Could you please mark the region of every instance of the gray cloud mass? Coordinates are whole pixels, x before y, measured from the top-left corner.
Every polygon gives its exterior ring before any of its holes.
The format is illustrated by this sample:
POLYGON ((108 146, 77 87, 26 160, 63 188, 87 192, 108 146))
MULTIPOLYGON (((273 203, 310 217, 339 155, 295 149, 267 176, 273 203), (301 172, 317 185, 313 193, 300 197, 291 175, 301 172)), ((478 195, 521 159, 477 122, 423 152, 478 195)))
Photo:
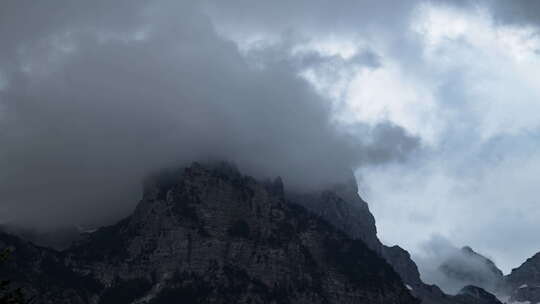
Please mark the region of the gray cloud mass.
MULTIPOLYGON (((98 225, 112 222, 129 213, 139 198, 140 180, 147 174, 164 167, 177 166, 196 160, 230 160, 247 173, 263 178, 281 175, 289 186, 307 189, 334 182, 355 168, 360 181, 359 188, 377 219, 379 236, 387 244, 397 243, 418 257, 430 254, 431 235, 443 235, 447 252, 465 245, 489 254, 506 273, 540 249, 537 236, 539 212, 537 186, 540 141, 538 117, 539 23, 539 1, 463 0, 220 1, 66 0, 49 1, 3 0, 0 7, 0 222, 44 229, 74 225, 98 225)), ((424 275, 441 260, 420 260, 424 275)))
MULTIPOLYGON (((47 229, 64 225, 86 225, 110 222, 129 212, 138 199, 140 179, 151 171, 197 160, 226 160, 234 162, 247 173, 262 177, 282 176, 290 186, 306 189, 335 181, 363 163, 378 163, 401 158, 417 146, 418 140, 399 127, 386 122, 374 127, 358 125, 349 130, 342 130, 332 119, 330 102, 316 92, 311 85, 298 76, 298 64, 291 61, 263 58, 272 62, 261 70, 250 65, 234 43, 219 36, 211 22, 195 2, 97 1, 57 1, 53 2, 9 1, 2 3, 0 22, 0 69, 5 83, 0 93, 0 189, 1 195, 0 220, 13 224, 47 229)), ((318 64, 329 58, 312 57, 318 64)))

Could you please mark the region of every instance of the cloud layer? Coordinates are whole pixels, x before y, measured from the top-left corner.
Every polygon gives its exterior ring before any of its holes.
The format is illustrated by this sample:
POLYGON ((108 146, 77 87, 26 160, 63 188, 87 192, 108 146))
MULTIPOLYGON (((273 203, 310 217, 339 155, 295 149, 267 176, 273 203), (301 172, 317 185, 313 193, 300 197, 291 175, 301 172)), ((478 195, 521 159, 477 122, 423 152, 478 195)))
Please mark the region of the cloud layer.
POLYGON ((211 11, 215 22, 223 26, 221 32, 248 49, 280 40, 279 32, 287 32, 303 38, 306 42, 296 42, 327 53, 346 57, 355 50, 367 50, 377 58, 377 65, 370 68, 341 68, 345 76, 333 72, 330 80, 316 70, 307 78, 339 103, 339 118, 346 122, 359 121, 370 124, 388 120, 420 138, 422 148, 404 162, 372 166, 358 171, 361 193, 369 200, 378 223, 380 237, 389 244, 396 243, 420 255, 426 250, 421 246, 434 235, 442 235, 458 247, 467 245, 492 255, 497 264, 506 272, 540 250, 540 244, 535 234, 540 227, 537 221, 539 214, 536 176, 540 166, 537 154, 540 147, 540 122, 538 118, 540 91, 537 83, 540 67, 539 11, 537 1, 482 0, 478 1, 410 1, 345 1, 329 4, 325 2, 296 2, 292 5, 281 3, 260 8, 248 4, 243 8, 249 13, 244 16, 231 7, 211 11))
POLYGON ((537 2, 524 0, 430 1, 242 1, 66 1, 44 2, 9 0, 0 4, 0 137, 0 220, 32 226, 47 226, 110 222, 129 212, 138 198, 139 179, 150 171, 195 160, 227 159, 236 162, 244 171, 261 177, 282 175, 288 184, 304 189, 334 181, 351 168, 359 168, 360 191, 369 201, 378 223, 380 237, 389 244, 397 243, 419 255, 425 251, 422 245, 434 235, 442 235, 457 247, 467 245, 491 255, 505 273, 539 250, 537 178, 540 142, 539 99, 540 46, 537 2))
MULTIPOLYGON (((84 1, 33 4, 24 0, 2 3, 2 23, 0 58, 3 83, 0 93, 1 118, 0 148, 0 190, 1 194, 0 220, 8 223, 44 228, 66 225, 84 225, 109 222, 129 212, 138 199, 140 179, 147 173, 165 167, 182 165, 190 161, 225 160, 235 162, 244 172, 261 177, 282 176, 289 186, 307 189, 338 181, 351 170, 365 163, 379 163, 402 158, 417 146, 418 140, 408 135, 402 128, 386 122, 371 126, 357 124, 342 126, 333 119, 332 103, 300 75, 306 66, 321 66, 338 58, 319 55, 315 52, 288 57, 288 46, 274 46, 272 50, 258 49, 256 56, 240 52, 235 43, 220 36, 212 22, 197 2, 118 2, 100 1, 91 5, 84 1)), ((369 67, 373 62, 357 60, 357 65, 369 67)))

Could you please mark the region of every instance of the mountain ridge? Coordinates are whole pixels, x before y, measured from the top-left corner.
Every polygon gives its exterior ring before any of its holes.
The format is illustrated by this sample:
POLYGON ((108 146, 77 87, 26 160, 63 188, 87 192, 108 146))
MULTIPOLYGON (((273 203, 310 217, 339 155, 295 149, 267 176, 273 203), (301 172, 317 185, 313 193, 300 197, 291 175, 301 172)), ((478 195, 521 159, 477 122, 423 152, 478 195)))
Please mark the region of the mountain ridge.
POLYGON ((2 239, 2 244, 16 247, 15 256, 24 251, 25 245, 33 255, 15 265, 13 281, 27 289, 31 296, 36 296, 36 303, 59 303, 64 298, 66 303, 167 303, 172 299, 183 299, 189 302, 240 303, 395 303, 412 304, 418 302, 409 292, 393 269, 361 240, 354 240, 303 207, 286 201, 281 181, 261 182, 241 174, 227 164, 210 167, 194 164, 187 168, 147 180, 142 199, 132 215, 114 225, 98 229, 64 251, 45 250, 27 243, 22 244, 6 238, 2 239), (69 279, 58 282, 47 278, 50 268, 69 279), (43 286, 29 276, 40 276, 47 284, 43 286), (21 272, 24 268, 28 276, 16 277, 21 272))
MULTIPOLYGON (((280 178, 261 181, 242 174, 232 165, 225 163, 203 164, 195 163, 185 168, 161 171, 144 180, 142 198, 132 214, 115 224, 89 233, 66 250, 58 251, 34 245, 7 234, 0 234, 0 245, 16 248, 13 262, 2 268, 13 271, 10 279, 29 290, 30 295, 37 296, 41 303, 77 303, 166 303, 177 297, 195 301, 210 300, 220 303, 271 302, 280 303, 286 299, 291 303, 350 303, 369 300, 375 303, 417 303, 413 296, 425 304, 498 304, 492 295, 480 287, 466 286, 455 296, 445 294, 438 286, 423 283, 416 265, 407 251, 398 246, 386 246, 379 241, 374 218, 367 203, 360 197, 355 179, 310 193, 299 193, 286 188, 280 178), (384 273, 381 281, 375 273, 384 273)), ((511 299, 524 299, 531 294, 515 295, 511 299)))
POLYGON ((523 302, 527 301, 532 303, 536 303, 540 302, 540 251, 528 259, 518 267, 514 268, 505 278, 504 292, 509 295, 510 301, 519 302, 523 302))

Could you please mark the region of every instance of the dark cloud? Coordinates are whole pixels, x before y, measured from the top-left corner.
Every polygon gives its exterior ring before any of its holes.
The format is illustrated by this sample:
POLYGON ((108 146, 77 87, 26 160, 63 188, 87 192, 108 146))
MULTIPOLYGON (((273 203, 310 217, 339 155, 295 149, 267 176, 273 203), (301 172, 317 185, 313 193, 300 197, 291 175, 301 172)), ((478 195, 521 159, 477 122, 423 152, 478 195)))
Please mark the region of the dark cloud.
POLYGON ((494 16, 500 23, 508 23, 518 25, 533 25, 537 26, 540 25, 540 2, 533 0, 515 0, 511 1, 499 0, 486 1, 492 10, 493 10, 494 16))
POLYGON ((477 8, 488 9, 490 13, 498 24, 499 25, 509 25, 524 26, 531 25, 536 26, 540 25, 540 2, 533 0, 514 0, 510 1, 504 0, 439 0, 435 1, 431 1, 431 4, 441 4, 459 7, 469 10, 473 10, 477 8))
MULTIPOLYGON (((263 68, 254 67, 238 50, 236 44, 219 36, 213 24, 194 2, 98 1, 65 1, 49 2, 10 1, 2 3, 0 19, 0 60, 6 86, 0 91, 0 190, 1 195, 0 220, 35 227, 48 227, 109 222, 129 212, 138 198, 139 182, 144 175, 159 168, 182 165, 191 161, 224 159, 234 162, 245 172, 261 177, 281 175, 290 186, 306 189, 338 180, 351 169, 364 163, 379 163, 402 158, 417 147, 419 141, 397 126, 385 122, 374 127, 362 126, 340 128, 332 119, 330 102, 317 94, 311 85, 298 76, 299 69, 311 63, 287 60, 273 60, 263 68)), ((365 53, 354 58, 355 63, 375 68, 377 64, 376 56, 365 53)), ((336 59, 312 56, 310 60, 323 64, 336 59)))
POLYGON ((330 33, 349 34, 367 33, 376 29, 379 33, 382 29, 403 30, 413 9, 419 1, 415 0, 394 1, 390 0, 345 0, 337 1, 318 0, 312 1, 308 0, 292 1, 280 0, 268 2, 264 1, 237 0, 232 2, 214 1, 205 1, 207 10, 212 16, 215 21, 222 25, 234 28, 238 32, 261 32, 265 33, 289 31, 302 32, 330 33))
POLYGON ((377 193, 371 202, 383 236, 391 234, 410 250, 431 233, 442 232, 456 243, 465 243, 496 256, 505 271, 539 249, 535 240, 537 156, 538 131, 528 127, 535 122, 535 96, 527 85, 528 75, 514 75, 515 68, 497 54, 497 44, 474 44, 475 35, 444 38, 448 45, 430 54, 422 36, 410 27, 426 20, 417 9, 419 3, 438 8, 440 12, 459 17, 460 8, 471 13, 467 18, 484 13, 477 8, 486 8, 498 24, 485 26, 538 26, 538 1, 468 0, 444 1, 345 0, 341 1, 226 1, 60 0, 56 1, 4 0, 0 7, 0 220, 36 227, 109 223, 128 213, 139 197, 140 179, 151 171, 196 160, 224 159, 235 162, 243 171, 261 177, 282 175, 288 185, 304 189, 335 181, 352 168, 365 164, 361 189, 372 187, 377 193), (333 83, 354 78, 358 71, 377 77, 372 91, 362 83, 355 83, 358 90, 371 93, 375 107, 380 95, 392 116, 376 125, 342 124, 333 116, 347 96, 341 89, 338 102, 325 98, 333 83), (501 122, 507 140, 485 140, 486 117, 498 133, 501 122), (434 134, 427 145, 410 134, 399 123, 420 134, 434 134), (334 52, 322 52, 312 45, 336 42, 334 52), (320 83, 319 88, 298 75, 309 70, 320 83), (343 41, 355 51, 349 57, 340 53, 343 41), (378 166, 409 157, 410 161, 378 166), (526 134, 519 135, 522 125, 527 126, 526 134), (478 92, 487 79, 487 90, 478 92), (488 82, 500 76, 500 82, 488 82), (420 100, 433 98, 433 103, 420 100))
MULTIPOLYGON (((343 41, 368 47, 365 53, 375 54, 371 69, 388 72, 379 81, 388 81, 373 91, 358 82, 358 88, 373 93, 374 105, 378 96, 387 97, 390 111, 395 105, 394 122, 405 124, 410 130, 433 137, 411 161, 373 168, 364 168, 360 175, 366 178, 360 189, 372 188, 378 194, 368 197, 379 224, 380 236, 412 250, 423 251, 413 247, 432 233, 442 233, 457 243, 465 243, 497 257, 499 265, 507 272, 540 248, 534 233, 539 225, 533 222, 538 218, 537 197, 534 179, 538 170, 538 120, 530 113, 536 113, 538 94, 534 84, 537 49, 540 1, 472 0, 345 1, 275 1, 262 3, 254 1, 206 2, 206 11, 220 27, 220 34, 240 40, 247 37, 256 40, 280 40, 294 46, 301 38, 308 41, 322 41, 337 36, 343 41), (400 85, 394 86, 392 68, 398 70, 396 81, 400 85), (397 88, 399 92, 389 98, 386 93, 397 88), (502 137, 511 139, 496 143, 502 137), (410 89, 418 94, 407 95, 410 89), (432 98, 434 103, 423 102, 432 98), (537 47, 529 53, 528 48, 537 47)), ((290 59, 290 64, 297 67, 316 66, 319 77, 335 78, 352 63, 338 56, 324 56, 315 52, 290 59)))

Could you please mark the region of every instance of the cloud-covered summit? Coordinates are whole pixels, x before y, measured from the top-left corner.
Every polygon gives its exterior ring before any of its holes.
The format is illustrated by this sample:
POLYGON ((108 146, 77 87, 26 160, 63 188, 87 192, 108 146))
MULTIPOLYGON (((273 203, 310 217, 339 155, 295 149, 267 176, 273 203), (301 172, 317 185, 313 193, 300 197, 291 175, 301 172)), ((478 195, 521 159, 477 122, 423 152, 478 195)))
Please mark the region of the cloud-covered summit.
POLYGON ((141 1, 51 1, 5 0, 0 5, 0 115, 0 220, 39 226, 109 222, 128 212, 138 197, 139 181, 146 172, 195 160, 226 159, 237 163, 241 170, 261 177, 282 175, 287 185, 306 188, 337 180, 343 172, 359 167, 360 189, 377 219, 380 238, 389 244, 397 243, 416 254, 423 250, 421 244, 437 233, 460 245, 466 244, 492 255, 498 266, 507 271, 540 249, 536 233, 539 219, 537 177, 540 168, 539 75, 540 67, 539 11, 537 1, 469 0, 343 1, 141 1))
MULTIPOLYGON (((332 103, 299 74, 306 65, 284 58, 257 54, 267 63, 263 68, 253 64, 234 42, 222 37, 199 3, 188 1, 97 1, 61 1, 51 2, 10 1, 2 3, 0 27, 0 70, 2 77, 0 96, 0 194, 0 221, 37 227, 99 223, 112 220, 128 212, 138 198, 140 181, 145 174, 164 167, 180 166, 192 161, 223 160, 234 162, 247 173, 262 177, 282 176, 289 186, 306 189, 338 181, 351 170, 365 163, 379 163, 402 158, 417 147, 418 140, 396 125, 386 122, 373 126, 358 124, 343 126, 333 118, 332 103)), ((320 64, 329 58, 315 56, 310 59, 320 64)))

